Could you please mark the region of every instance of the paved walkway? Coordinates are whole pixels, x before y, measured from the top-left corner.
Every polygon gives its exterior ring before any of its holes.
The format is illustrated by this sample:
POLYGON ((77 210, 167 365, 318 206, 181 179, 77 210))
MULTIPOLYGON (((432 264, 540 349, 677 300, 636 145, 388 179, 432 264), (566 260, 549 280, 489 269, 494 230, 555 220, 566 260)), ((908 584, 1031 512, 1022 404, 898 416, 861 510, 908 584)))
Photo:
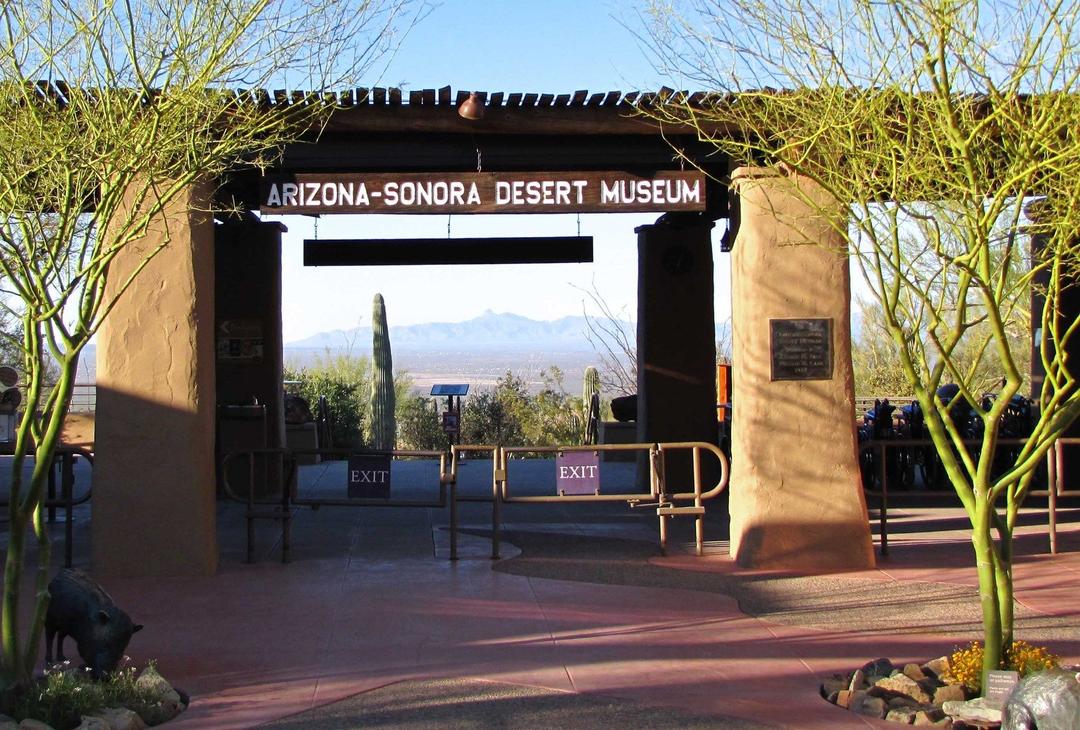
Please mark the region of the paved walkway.
MULTIPOLYGON (((146 629, 135 636, 128 651, 137 663, 155 658, 162 673, 194 698, 175 728, 317 727, 630 727, 805 728, 890 727, 887 723, 859 718, 827 704, 816 693, 820 679, 884 655, 899 663, 934 658, 979 635, 974 573, 961 510, 919 503, 890 509, 891 555, 871 571, 816 577, 739 570, 728 557, 724 520, 711 518, 706 531, 710 553, 702 559, 689 555, 690 522, 679 524, 672 539, 683 548, 664 558, 657 549, 654 517, 616 505, 507 505, 507 559, 488 560, 490 506, 464 505, 464 560, 446 561, 446 510, 341 508, 299 511, 294 527, 292 563, 281 565, 273 522, 258 525, 259 563, 244 565, 244 525, 239 505, 222 504, 219 519, 221 567, 213 578, 111 579, 105 587, 146 629)), ((1080 508, 1061 512, 1060 555, 1047 555, 1044 512, 1030 511, 1020 530, 1015 574, 1020 637, 1044 640, 1069 663, 1080 663, 1080 508)), ((305 488, 333 490, 344 481, 341 464, 305 469, 305 488)), ((466 493, 483 494, 490 475, 478 461, 461 473, 466 493)), ((520 489, 543 489, 547 465, 518 465, 520 489)), ((632 469, 614 468, 606 478, 632 478, 632 469)))

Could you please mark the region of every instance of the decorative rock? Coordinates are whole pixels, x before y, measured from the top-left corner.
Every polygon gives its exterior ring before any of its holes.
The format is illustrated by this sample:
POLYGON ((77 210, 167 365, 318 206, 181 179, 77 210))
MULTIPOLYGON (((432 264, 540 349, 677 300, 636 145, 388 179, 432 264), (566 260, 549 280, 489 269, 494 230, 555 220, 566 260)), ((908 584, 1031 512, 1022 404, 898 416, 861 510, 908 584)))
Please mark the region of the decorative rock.
POLYGON ((980 723, 999 723, 1002 718, 1002 711, 997 707, 987 702, 985 698, 980 697, 966 702, 950 701, 943 703, 942 708, 945 713, 955 720, 959 719, 965 722, 980 723))
POLYGON ((938 688, 934 693, 933 700, 934 705, 941 705, 946 702, 951 701, 965 701, 967 698, 967 694, 963 685, 955 684, 948 684, 938 688))
POLYGON ((887 677, 895 670, 894 666, 890 660, 886 658, 881 658, 865 664, 861 669, 865 675, 881 677, 887 677))
POLYGON ((911 708, 920 709, 923 707, 923 703, 918 702, 906 696, 896 696, 886 702, 890 710, 895 709, 902 709, 911 708))
POLYGON ((944 656, 937 659, 929 661, 920 667, 924 672, 928 671, 940 679, 949 672, 949 658, 944 656))
POLYGON ((889 710, 885 718, 886 720, 904 724, 913 724, 914 719, 917 711, 911 708, 904 708, 889 710))
POLYGON ((1080 727, 1080 671, 1053 668, 1041 671, 1024 678, 1013 690, 1006 702, 1003 714, 1003 730, 1021 730, 1034 727, 1044 730, 1075 730, 1080 727))
POLYGON ((144 730, 147 726, 137 713, 129 709, 121 707, 115 707, 102 710, 89 717, 94 717, 104 720, 112 730, 144 730))
POLYGON ((928 707, 917 712, 914 719, 913 724, 923 726, 930 726, 934 725, 942 720, 946 717, 944 711, 937 707, 928 707))
POLYGON ((111 730, 111 726, 103 718, 91 716, 81 716, 82 723, 74 730, 111 730))
POLYGON ((909 678, 918 682, 927 679, 926 674, 921 669, 919 665, 913 663, 909 663, 904 666, 902 673, 909 678))
POLYGON ((919 703, 930 703, 932 698, 916 681, 903 674, 899 674, 895 676, 880 680, 876 684, 877 687, 896 692, 909 697, 919 703))
POLYGON ((850 688, 848 679, 844 675, 834 674, 831 678, 827 679, 822 683, 820 691, 823 697, 827 697, 836 692, 850 688))
POLYGON ((884 718, 886 714, 886 704, 884 700, 878 697, 873 697, 866 694, 857 692, 853 698, 849 708, 852 712, 862 715, 880 718, 884 718))
POLYGON ((151 665, 144 669, 135 682, 137 688, 151 692, 158 701, 153 705, 142 710, 140 716, 147 725, 159 725, 172 719, 185 709, 187 703, 183 701, 180 695, 151 665))
POLYGON ((853 672, 848 688, 849 690, 853 691, 866 688, 866 674, 860 669, 853 672))
POLYGON ((27 718, 20 722, 17 727, 21 730, 53 730, 52 726, 37 720, 27 718))
POLYGON ((837 697, 834 704, 845 709, 848 709, 851 702, 852 697, 855 693, 854 691, 842 690, 837 693, 837 697))

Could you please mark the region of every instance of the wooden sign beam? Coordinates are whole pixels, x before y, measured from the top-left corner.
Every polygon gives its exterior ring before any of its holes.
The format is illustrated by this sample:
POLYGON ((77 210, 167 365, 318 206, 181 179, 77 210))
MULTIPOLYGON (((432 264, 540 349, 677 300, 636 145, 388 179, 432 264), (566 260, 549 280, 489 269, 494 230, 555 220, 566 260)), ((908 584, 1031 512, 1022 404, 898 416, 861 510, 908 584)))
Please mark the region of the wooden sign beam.
POLYGON ((263 178, 260 195, 260 212, 281 214, 380 213, 416 214, 627 212, 700 212, 706 209, 706 183, 704 174, 697 171, 659 171, 647 176, 618 171, 610 172, 583 171, 579 172, 535 172, 347 174, 313 174, 271 175, 263 178))
POLYGON ((578 237, 480 238, 341 239, 304 241, 304 266, 316 266, 488 264, 583 263, 593 262, 593 236, 578 237))

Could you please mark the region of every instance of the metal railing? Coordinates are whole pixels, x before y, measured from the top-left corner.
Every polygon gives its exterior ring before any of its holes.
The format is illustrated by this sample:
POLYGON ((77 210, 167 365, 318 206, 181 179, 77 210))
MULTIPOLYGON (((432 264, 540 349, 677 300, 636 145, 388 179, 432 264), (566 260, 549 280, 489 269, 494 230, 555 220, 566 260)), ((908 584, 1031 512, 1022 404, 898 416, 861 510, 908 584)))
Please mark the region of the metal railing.
MULTIPOLYGON (((703 555, 703 521, 705 510, 703 502, 717 496, 728 486, 729 464, 726 456, 717 446, 704 442, 609 444, 563 447, 523 447, 457 446, 452 448, 451 474, 456 476, 459 454, 475 451, 491 451, 493 460, 492 483, 492 559, 499 559, 502 510, 502 504, 544 504, 590 502, 625 502, 631 507, 655 507, 658 519, 661 551, 666 553, 668 522, 674 516, 692 516, 695 520, 695 542, 697 556, 703 555), (579 494, 517 495, 512 493, 507 459, 514 454, 552 454, 580 452, 596 453, 616 451, 647 451, 649 455, 649 492, 579 494), (691 450, 693 473, 692 492, 668 492, 667 471, 665 465, 665 454, 677 450, 691 450), (703 451, 708 451, 718 459, 721 469, 721 479, 707 491, 703 486, 701 456, 703 451), (680 502, 692 501, 693 505, 679 506, 680 502)), ((452 526, 451 545, 456 545, 456 529, 452 526)), ((471 497, 468 501, 489 501, 485 498, 471 497)))
POLYGON ((487 445, 454 445, 449 454, 437 451, 357 451, 333 449, 266 448, 241 450, 224 454, 221 465, 222 487, 226 497, 246 505, 247 562, 254 562, 254 520, 273 519, 281 522, 282 563, 289 561, 291 543, 290 534, 294 510, 299 507, 346 506, 407 507, 450 508, 450 561, 458 558, 459 502, 492 503, 492 559, 499 559, 502 504, 602 502, 625 502, 631 507, 654 507, 658 518, 661 549, 666 553, 668 522, 673 517, 690 516, 695 519, 696 555, 703 555, 705 502, 719 495, 727 486, 730 472, 727 457, 717 446, 704 442, 681 442, 677 443, 625 444, 555 447, 502 447, 487 445), (616 451, 648 451, 650 464, 648 492, 559 495, 520 495, 512 493, 507 464, 510 455, 522 453, 613 452, 616 451), (345 458, 352 456, 387 456, 393 459, 438 459, 439 489, 438 499, 340 498, 306 497, 298 494, 297 457, 306 455, 345 458), (460 460, 470 454, 486 454, 492 466, 491 497, 459 494, 457 488, 460 460), (686 491, 670 491, 665 455, 677 451, 690 451, 693 477, 686 491), (702 455, 709 452, 719 461, 721 478, 706 490, 703 478, 702 455), (246 460, 247 490, 241 493, 229 478, 230 466, 240 459, 246 460), (264 459, 261 484, 255 464, 259 458, 264 459), (259 495, 259 487, 267 487, 269 483, 275 483, 268 495, 259 495))
MULTIPOLYGON (((83 457, 92 468, 94 463, 93 452, 78 446, 63 445, 56 448, 54 461, 48 473, 45 500, 43 504, 47 511, 47 521, 51 523, 56 521, 56 510, 61 507, 64 511, 65 567, 73 567, 74 508, 89 501, 92 495, 92 486, 88 485, 84 491, 75 495, 75 465, 79 457, 83 457), (58 486, 60 491, 59 497, 57 493, 58 486)), ((10 505, 9 498, 0 499, 0 506, 6 507, 10 505)))
MULTIPOLYGON (((291 544, 291 525, 294 509, 305 506, 317 509, 323 506, 424 507, 444 508, 447 504, 449 490, 451 504, 455 485, 447 473, 447 453, 438 451, 394 450, 379 451, 375 450, 361 451, 338 449, 300 449, 268 447, 231 452, 224 455, 221 464, 221 484, 226 497, 247 505, 245 516, 247 532, 247 563, 254 563, 254 519, 280 520, 282 524, 282 563, 289 563, 291 544), (384 456, 392 459, 415 458, 437 459, 439 466, 439 481, 438 498, 430 500, 352 497, 348 498, 307 497, 300 494, 297 476, 298 457, 315 456, 346 460, 350 456, 384 456), (239 458, 247 459, 247 495, 236 491, 229 478, 230 465, 239 458), (259 495, 256 464, 259 457, 263 457, 263 474, 275 474, 275 479, 264 479, 262 486, 269 482, 277 483, 273 490, 281 494, 266 496, 259 495)), ((456 560, 456 551, 452 545, 451 558, 456 560)))
MULTIPOLYGON (((888 556, 888 524, 889 462, 887 456, 889 449, 905 449, 936 448, 931 439, 878 439, 864 442, 859 447, 860 454, 871 451, 877 451, 874 465, 880 489, 864 489, 866 495, 879 498, 879 533, 880 555, 888 556)), ((1027 496, 1048 497, 1048 538, 1051 554, 1057 554, 1057 500, 1061 497, 1080 497, 1080 490, 1068 490, 1064 488, 1063 447, 1067 445, 1080 445, 1080 437, 1058 438, 1047 455, 1048 480, 1046 489, 1029 489, 1027 496)), ((996 445, 1004 447, 1025 445, 1026 439, 1019 438, 999 438, 996 445)), ((966 446, 978 448, 982 442, 976 438, 962 441, 966 446)), ((943 493, 953 493, 951 488, 943 493)))

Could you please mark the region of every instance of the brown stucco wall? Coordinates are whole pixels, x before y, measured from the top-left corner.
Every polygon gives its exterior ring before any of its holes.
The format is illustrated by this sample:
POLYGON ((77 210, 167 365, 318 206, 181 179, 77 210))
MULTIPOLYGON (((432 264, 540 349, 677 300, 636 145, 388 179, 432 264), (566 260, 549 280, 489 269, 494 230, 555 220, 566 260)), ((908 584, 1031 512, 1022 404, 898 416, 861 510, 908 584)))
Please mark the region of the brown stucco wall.
MULTIPOLYGON (((189 190, 167 209, 169 243, 144 269, 107 319, 98 339, 96 446, 92 524, 93 569, 98 574, 134 576, 194 575, 213 573, 217 565, 214 474, 214 231, 211 216, 192 208, 206 208, 210 188, 201 186, 189 190)), ((116 288, 149 249, 166 237, 163 219, 139 242, 125 250, 110 269, 110 288, 116 288)))
POLYGON ((797 182, 768 170, 740 168, 732 175, 740 198, 740 225, 732 255, 733 331, 734 372, 731 495, 731 550, 740 564, 754 567, 817 571, 868 568, 875 563, 857 461, 850 345, 849 265, 839 238, 819 212, 839 209, 818 193, 813 207, 795 192, 797 182), (831 318, 833 322, 833 376, 831 380, 771 381, 770 318, 831 318))

